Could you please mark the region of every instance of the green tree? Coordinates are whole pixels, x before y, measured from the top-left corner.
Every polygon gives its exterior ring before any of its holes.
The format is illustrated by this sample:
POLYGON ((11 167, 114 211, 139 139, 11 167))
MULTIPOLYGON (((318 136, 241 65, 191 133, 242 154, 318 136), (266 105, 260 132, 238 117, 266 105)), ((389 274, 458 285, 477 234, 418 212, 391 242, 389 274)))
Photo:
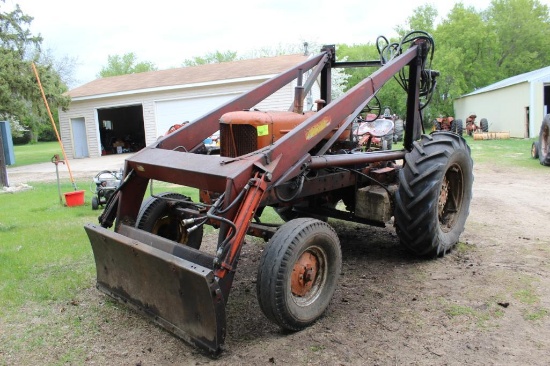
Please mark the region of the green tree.
MULTIPOLYGON (((425 111, 429 120, 441 114, 454 115, 453 102, 455 98, 503 79, 550 65, 550 42, 546 41, 550 30, 549 8, 536 0, 493 0, 486 11, 477 11, 458 2, 438 25, 436 21, 438 13, 432 5, 426 5, 418 7, 404 25, 397 26, 396 31, 402 37, 412 30, 422 30, 431 34, 435 42, 435 53, 431 68, 440 71, 436 92, 429 107, 425 111)), ((348 55, 349 60, 376 59, 376 44, 348 46, 340 45, 340 54, 348 55)), ((400 115, 405 102, 395 96, 399 94, 398 88, 391 81, 378 95, 383 105, 387 104, 400 115)), ((369 71, 359 70, 348 71, 351 75, 347 87, 348 89, 369 75, 369 71)))
POLYGON ((190 59, 184 60, 183 65, 185 67, 217 63, 228 62, 238 60, 237 56, 237 52, 231 51, 220 52, 219 50, 214 52, 208 53, 203 56, 197 56, 190 59))
POLYGON ((447 16, 434 32, 434 37, 436 45, 436 51, 434 57, 433 68, 439 71, 441 75, 438 79, 438 89, 433 101, 432 109, 436 115, 442 114, 453 115, 453 99, 486 85, 494 80, 494 66, 490 61, 495 51, 494 35, 491 31, 479 12, 472 7, 466 7, 461 3, 455 5, 447 16))
POLYGON ((538 0, 493 0, 485 13, 488 25, 497 43, 497 47, 493 61, 498 70, 499 78, 506 78, 550 65, 550 43, 548 37, 550 30, 549 7, 541 4, 538 0))
POLYGON ((442 72, 438 82, 438 92, 433 103, 438 113, 453 115, 453 102, 455 98, 506 78, 547 66, 550 62, 550 46, 546 39, 550 29, 548 7, 540 4, 537 0, 493 0, 487 10, 479 12, 472 7, 466 7, 460 3, 455 5, 448 15, 434 32, 437 48, 434 60, 434 68, 442 72))
POLYGON ((32 62, 36 64, 48 104, 51 109, 66 108, 71 100, 64 94, 68 89, 51 63, 47 60, 41 58, 41 48, 42 36, 31 34, 29 27, 33 19, 30 15, 25 15, 17 4, 15 10, 8 12, 0 11, 0 118, 18 122, 31 131, 31 141, 37 141, 40 133, 51 125, 38 83, 31 66, 32 62))
POLYGON ((132 51, 131 53, 127 53, 121 56, 119 55, 109 55, 107 65, 101 69, 98 75, 99 78, 103 78, 107 77, 153 71, 157 70, 156 66, 153 63, 145 61, 143 62, 137 62, 137 56, 132 51))
POLYGON ((400 37, 404 37, 408 32, 415 30, 421 30, 432 34, 435 29, 435 22, 438 15, 438 11, 434 6, 429 4, 425 4, 414 9, 413 11, 413 15, 408 18, 405 25, 399 25, 395 28, 400 37))

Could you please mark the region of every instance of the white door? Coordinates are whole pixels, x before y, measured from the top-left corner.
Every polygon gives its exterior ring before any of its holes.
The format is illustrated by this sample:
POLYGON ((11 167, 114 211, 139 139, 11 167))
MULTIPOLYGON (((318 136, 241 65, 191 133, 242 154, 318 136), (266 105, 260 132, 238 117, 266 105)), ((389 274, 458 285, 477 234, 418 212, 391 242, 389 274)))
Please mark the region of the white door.
POLYGON ((85 123, 85 119, 83 118, 72 118, 71 121, 73 144, 74 149, 73 154, 74 158, 83 158, 89 156, 87 142, 85 123))
POLYGON ((180 124, 186 121, 190 122, 202 116, 216 108, 235 98, 237 94, 231 94, 227 95, 223 95, 199 97, 193 98, 156 102, 156 108, 155 115, 157 131, 157 137, 162 136, 175 124, 180 124))

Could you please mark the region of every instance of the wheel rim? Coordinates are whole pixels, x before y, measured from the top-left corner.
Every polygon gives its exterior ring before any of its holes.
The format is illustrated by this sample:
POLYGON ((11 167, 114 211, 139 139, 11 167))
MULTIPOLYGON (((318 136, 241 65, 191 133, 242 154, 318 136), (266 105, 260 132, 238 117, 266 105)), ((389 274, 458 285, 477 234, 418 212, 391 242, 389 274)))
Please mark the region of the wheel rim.
POLYGON ((310 247, 302 253, 294 265, 291 277, 291 287, 292 297, 295 303, 300 306, 306 306, 314 302, 319 296, 326 282, 326 273, 327 259, 326 254, 320 247, 310 247))
POLYGON ((185 229, 180 226, 179 220, 174 219, 169 216, 163 216, 155 221, 153 228, 150 232, 154 234, 183 244, 187 243, 187 233, 185 229))
POLYGON ((454 164, 448 169, 443 179, 443 180, 438 201, 438 214, 440 227, 444 232, 448 232, 452 230, 460 213, 463 195, 463 183, 464 185, 462 170, 459 165, 454 164))

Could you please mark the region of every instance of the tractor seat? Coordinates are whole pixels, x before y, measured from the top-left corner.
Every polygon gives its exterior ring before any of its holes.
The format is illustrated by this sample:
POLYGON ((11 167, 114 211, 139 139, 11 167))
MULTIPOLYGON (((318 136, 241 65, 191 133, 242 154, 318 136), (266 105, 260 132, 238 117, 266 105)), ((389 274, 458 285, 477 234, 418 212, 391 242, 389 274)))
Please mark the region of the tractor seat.
POLYGON ((368 133, 374 137, 381 137, 386 135, 392 132, 394 125, 393 121, 388 119, 378 119, 371 122, 360 122, 357 131, 357 135, 363 135, 368 133))

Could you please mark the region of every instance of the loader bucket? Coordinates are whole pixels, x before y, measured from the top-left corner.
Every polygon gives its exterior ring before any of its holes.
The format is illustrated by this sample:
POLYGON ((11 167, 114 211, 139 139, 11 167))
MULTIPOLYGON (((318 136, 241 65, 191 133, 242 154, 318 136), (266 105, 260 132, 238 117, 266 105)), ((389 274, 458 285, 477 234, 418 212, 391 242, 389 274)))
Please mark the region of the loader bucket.
POLYGON ((213 273, 213 256, 132 227, 121 225, 119 231, 115 232, 89 223, 85 229, 90 240, 95 258, 97 274, 97 288, 120 302, 128 305, 187 342, 200 348, 215 356, 219 354, 225 338, 225 303, 222 293, 213 273))

